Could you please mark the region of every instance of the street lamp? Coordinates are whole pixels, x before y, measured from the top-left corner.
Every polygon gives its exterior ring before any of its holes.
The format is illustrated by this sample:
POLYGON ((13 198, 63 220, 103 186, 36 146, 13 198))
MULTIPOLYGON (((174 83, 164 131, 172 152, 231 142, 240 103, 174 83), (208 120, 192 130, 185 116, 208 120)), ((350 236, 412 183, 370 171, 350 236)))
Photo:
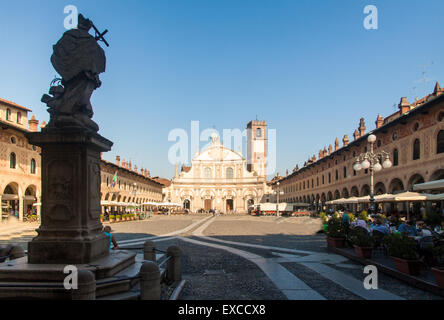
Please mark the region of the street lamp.
POLYGON ((353 166, 354 171, 359 171, 363 169, 370 169, 370 213, 375 215, 374 194, 374 173, 380 171, 384 168, 385 169, 392 167, 392 163, 390 160, 389 154, 383 150, 378 153, 374 153, 374 148, 373 147, 377 138, 374 134, 369 135, 367 140, 370 147, 370 151, 361 154, 357 157, 356 161, 353 166))
MULTIPOLYGON (((276 216, 278 217, 280 216, 279 207, 279 196, 281 193, 279 190, 279 188, 280 182, 278 182, 276 183, 277 187, 275 192, 277 196, 276 212, 276 216)), ((283 195, 283 192, 282 193, 283 195)))

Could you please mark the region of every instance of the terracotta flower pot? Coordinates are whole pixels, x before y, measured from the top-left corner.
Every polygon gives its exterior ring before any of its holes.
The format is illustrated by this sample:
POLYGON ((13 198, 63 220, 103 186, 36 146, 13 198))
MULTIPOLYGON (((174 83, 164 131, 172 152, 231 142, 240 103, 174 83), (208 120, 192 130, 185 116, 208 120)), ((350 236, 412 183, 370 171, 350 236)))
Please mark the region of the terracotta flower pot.
POLYGON ((432 270, 434 274, 436 281, 437 285, 441 288, 444 288, 444 268, 440 269, 436 268, 432 268, 432 270))
POLYGON ((420 274, 421 264, 422 263, 418 260, 407 260, 399 258, 394 257, 390 257, 393 259, 395 266, 397 270, 406 274, 417 276, 420 274))
POLYGON ((115 219, 109 219, 110 224, 111 223, 114 223, 115 221, 115 219))
POLYGON ((371 247, 361 247, 354 245, 354 249, 357 255, 362 258, 367 259, 371 259, 372 255, 373 248, 371 247))
POLYGON ((345 238, 331 238, 327 236, 327 242, 328 246, 335 248, 340 248, 344 247, 345 242, 345 238))

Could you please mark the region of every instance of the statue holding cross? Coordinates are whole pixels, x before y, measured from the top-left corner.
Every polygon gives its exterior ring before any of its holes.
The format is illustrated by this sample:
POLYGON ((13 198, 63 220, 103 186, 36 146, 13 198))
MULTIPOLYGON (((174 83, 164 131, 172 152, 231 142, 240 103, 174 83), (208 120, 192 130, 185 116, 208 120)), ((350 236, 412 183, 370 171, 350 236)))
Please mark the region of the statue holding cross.
POLYGON ((108 31, 106 30, 102 33, 96 28, 91 20, 85 18, 80 13, 78 21, 78 28, 69 30, 64 33, 62 37, 53 48, 54 51, 51 60, 52 64, 55 69, 62 77, 59 85, 52 85, 49 91, 49 95, 45 94, 42 98, 42 102, 47 104, 51 118, 47 128, 82 128, 96 132, 99 130, 98 125, 92 120, 93 112, 92 106, 90 101, 93 91, 101 86, 99 74, 105 72, 106 64, 106 59, 105 52, 97 41, 103 41, 107 47, 109 45, 104 36, 108 31), (95 32, 95 37, 88 33, 92 27, 95 32))

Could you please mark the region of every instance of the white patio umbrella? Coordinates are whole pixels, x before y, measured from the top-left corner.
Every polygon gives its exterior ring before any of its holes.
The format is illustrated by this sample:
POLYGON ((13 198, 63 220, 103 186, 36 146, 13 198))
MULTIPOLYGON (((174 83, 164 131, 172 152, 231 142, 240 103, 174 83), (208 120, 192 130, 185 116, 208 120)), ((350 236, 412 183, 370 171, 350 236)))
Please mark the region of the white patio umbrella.
POLYGON ((413 190, 415 191, 434 190, 444 190, 444 179, 440 179, 442 180, 437 180, 413 185, 413 190))
POLYGON ((443 201, 444 199, 444 193, 440 194, 434 194, 430 195, 428 200, 431 201, 443 201))
POLYGON ((420 193, 414 192, 404 192, 399 194, 389 195, 380 201, 383 202, 407 202, 422 201, 426 201, 433 195, 429 194, 420 193))

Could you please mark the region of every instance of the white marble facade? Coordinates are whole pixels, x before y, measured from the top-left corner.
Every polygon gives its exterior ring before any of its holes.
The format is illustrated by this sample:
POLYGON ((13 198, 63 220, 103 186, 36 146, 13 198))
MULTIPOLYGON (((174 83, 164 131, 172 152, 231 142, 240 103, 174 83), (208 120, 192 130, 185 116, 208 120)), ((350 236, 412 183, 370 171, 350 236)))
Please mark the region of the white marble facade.
POLYGON ((219 136, 215 133, 212 134, 210 146, 201 152, 196 154, 192 161, 191 167, 182 167, 182 171, 178 174, 177 167, 175 176, 172 180, 172 184, 165 191, 165 200, 177 203, 181 203, 192 212, 196 212, 202 209, 206 210, 215 209, 223 213, 241 213, 248 212, 248 205, 262 202, 271 192, 271 188, 267 185, 265 176, 261 176, 255 171, 251 172, 247 170, 246 159, 239 153, 227 148, 221 144, 219 136))

